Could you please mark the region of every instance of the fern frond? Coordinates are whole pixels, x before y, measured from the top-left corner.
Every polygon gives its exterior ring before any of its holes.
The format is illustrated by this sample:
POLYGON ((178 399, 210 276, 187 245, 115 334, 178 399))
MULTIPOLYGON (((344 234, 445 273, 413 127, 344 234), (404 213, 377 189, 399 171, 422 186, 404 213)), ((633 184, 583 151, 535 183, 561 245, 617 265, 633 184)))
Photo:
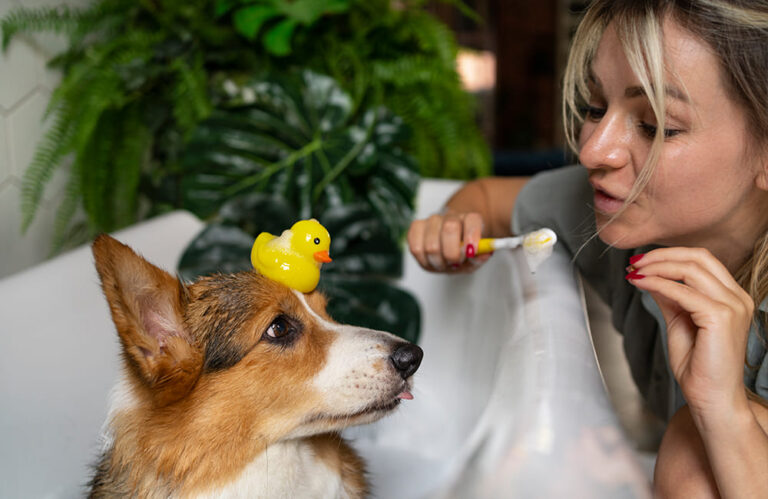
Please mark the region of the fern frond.
POLYGON ((428 14, 423 12, 407 12, 407 21, 403 23, 402 28, 406 33, 416 41, 421 50, 420 52, 436 58, 443 67, 451 68, 454 65, 457 52, 457 45, 454 37, 450 29, 445 24, 428 14))
POLYGON ((121 228, 136 221, 139 185, 143 168, 148 162, 152 141, 152 133, 142 121, 141 109, 136 105, 127 110, 121 114, 114 150, 110 151, 109 164, 102 166, 111 168, 111 186, 107 203, 108 208, 114 215, 114 229, 121 228))
POLYGON ((97 120, 98 133, 87 138, 78 150, 77 161, 80 178, 80 189, 82 197, 82 203, 89 220, 89 225, 102 228, 106 231, 113 230, 112 215, 106 202, 112 181, 110 174, 111 166, 111 153, 114 149, 118 125, 115 121, 113 112, 102 112, 97 120))
POLYGON ((32 161, 25 171, 22 180, 21 194, 22 232, 26 231, 34 218, 41 201, 45 187, 64 157, 74 150, 74 131, 70 125, 77 111, 65 103, 55 109, 52 113, 52 123, 38 144, 32 161))
POLYGON ((176 121, 184 132, 189 133, 197 123, 209 115, 212 108, 208 95, 207 76, 203 68, 202 60, 198 59, 191 67, 184 59, 174 59, 172 68, 177 78, 172 94, 173 113, 176 121))
POLYGON ((60 34, 68 34, 76 30, 82 15, 81 10, 62 5, 55 7, 23 8, 17 8, 13 10, 0 20, 0 28, 2 32, 2 50, 6 50, 12 38, 20 32, 46 32, 60 34))
MULTIPOLYGON (((454 82, 458 85, 458 77, 455 71, 424 55, 418 54, 404 56, 391 60, 378 60, 372 62, 372 69, 375 77, 383 83, 399 87, 420 84, 439 87, 452 87, 454 82)), ((435 91, 431 87, 429 91, 435 91)))
MULTIPOLYGON (((48 112, 52 120, 52 124, 37 147, 32 163, 27 168, 22 179, 22 229, 26 230, 34 218, 45 188, 53 173, 67 154, 74 153, 79 156, 86 148, 104 110, 113 104, 115 91, 119 84, 117 77, 108 73, 93 71, 87 71, 84 64, 65 78, 52 97, 48 112)), ((81 164, 77 159, 76 164, 81 164)))
POLYGON ((80 203, 81 198, 80 191, 80 181, 78 172, 79 166, 75 162, 71 168, 70 175, 66 186, 64 190, 64 197, 57 210, 53 229, 52 244, 52 254, 59 251, 63 247, 67 241, 67 236, 69 232, 70 224, 80 203))

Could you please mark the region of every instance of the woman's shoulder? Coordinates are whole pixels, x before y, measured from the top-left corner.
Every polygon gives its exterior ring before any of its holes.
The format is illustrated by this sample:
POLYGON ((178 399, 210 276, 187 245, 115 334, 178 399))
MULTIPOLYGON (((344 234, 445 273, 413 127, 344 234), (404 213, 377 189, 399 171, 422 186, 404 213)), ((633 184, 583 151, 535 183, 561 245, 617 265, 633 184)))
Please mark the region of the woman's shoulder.
POLYGON ((512 233, 520 234, 548 226, 557 233, 560 240, 569 247, 575 245, 579 246, 595 233, 594 217, 590 206, 592 195, 585 168, 577 165, 545 171, 534 175, 519 194, 515 204, 512 220, 512 233))
POLYGON ((545 170, 534 175, 525 187, 525 191, 537 192, 546 191, 561 194, 564 196, 583 195, 591 193, 591 189, 588 182, 587 169, 580 165, 572 165, 549 170, 545 170))

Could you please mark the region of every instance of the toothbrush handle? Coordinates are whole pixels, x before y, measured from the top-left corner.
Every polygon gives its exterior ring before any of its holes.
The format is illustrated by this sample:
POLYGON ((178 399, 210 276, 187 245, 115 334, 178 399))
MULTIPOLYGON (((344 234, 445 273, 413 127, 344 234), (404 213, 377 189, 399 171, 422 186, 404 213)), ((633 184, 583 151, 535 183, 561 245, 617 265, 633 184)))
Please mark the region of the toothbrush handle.
POLYGON ((494 238, 483 238, 480 239, 476 253, 478 255, 485 254, 493 252, 495 248, 494 245, 494 238))

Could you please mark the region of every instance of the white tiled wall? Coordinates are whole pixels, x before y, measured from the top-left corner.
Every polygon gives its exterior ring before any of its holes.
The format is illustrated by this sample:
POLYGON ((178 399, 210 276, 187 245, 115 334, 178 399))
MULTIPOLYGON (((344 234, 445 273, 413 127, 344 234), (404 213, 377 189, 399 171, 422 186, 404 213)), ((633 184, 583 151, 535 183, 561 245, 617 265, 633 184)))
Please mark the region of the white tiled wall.
MULTIPOLYGON (((22 235, 20 231, 21 216, 20 210, 21 179, 25 169, 32 159, 36 145, 44 132, 43 113, 52 91, 59 80, 59 76, 46 68, 46 61, 65 46, 62 38, 46 35, 33 38, 20 36, 15 38, 6 52, 0 54, 0 277, 9 275, 44 260, 49 254, 53 222, 66 175, 64 171, 59 171, 46 190, 41 208, 26 234, 22 235)), ((65 3, 74 6, 88 4, 87 0, 0 0, 0 17, 20 6, 30 8, 59 5, 65 3)))

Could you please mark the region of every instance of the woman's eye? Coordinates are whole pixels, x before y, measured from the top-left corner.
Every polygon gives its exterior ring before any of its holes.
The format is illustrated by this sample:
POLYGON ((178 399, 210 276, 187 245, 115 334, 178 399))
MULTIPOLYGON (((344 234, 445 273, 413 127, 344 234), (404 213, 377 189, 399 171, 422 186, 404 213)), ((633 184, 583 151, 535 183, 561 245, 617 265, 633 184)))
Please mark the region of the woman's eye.
MULTIPOLYGON (((657 126, 653 125, 643 122, 638 125, 641 131, 647 138, 652 139, 654 138, 657 132, 657 126)), ((665 128, 664 131, 664 137, 665 139, 673 137, 681 132, 682 130, 665 128)))
POLYGON ((605 108, 602 108, 590 105, 587 105, 580 108, 580 112, 585 118, 592 121, 597 121, 603 118, 606 112, 605 108))

